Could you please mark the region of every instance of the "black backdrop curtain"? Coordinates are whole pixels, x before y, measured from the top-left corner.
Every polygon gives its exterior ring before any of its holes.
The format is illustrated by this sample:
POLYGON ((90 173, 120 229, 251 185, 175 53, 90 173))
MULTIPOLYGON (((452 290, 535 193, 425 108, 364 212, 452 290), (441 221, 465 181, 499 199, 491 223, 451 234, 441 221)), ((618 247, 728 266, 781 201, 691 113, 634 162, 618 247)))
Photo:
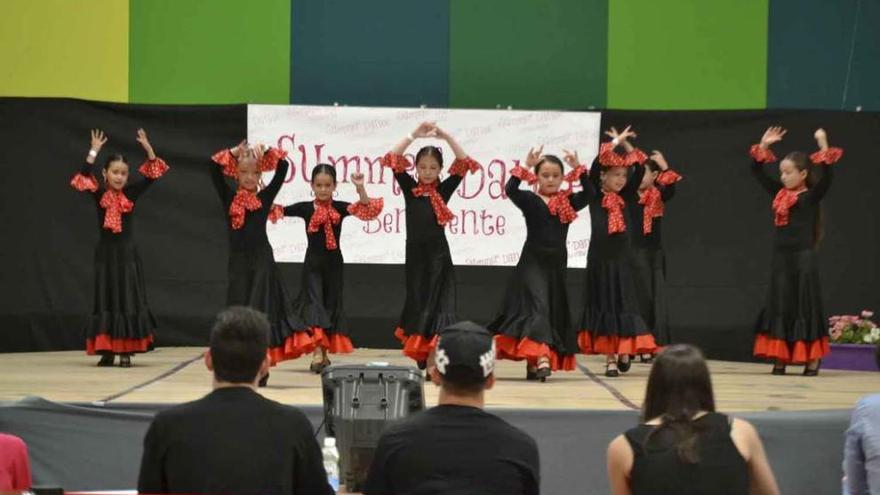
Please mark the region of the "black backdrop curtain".
MULTIPOLYGON (((136 205, 135 235, 143 258, 150 304, 160 323, 157 345, 205 345, 212 316, 224 304, 227 246, 225 215, 208 178, 209 156, 217 149, 235 144, 246 135, 246 106, 155 106, 101 103, 62 99, 0 98, 0 224, 4 230, 0 248, 0 351, 76 349, 82 346, 81 326, 91 307, 93 249, 98 237, 92 202, 67 186, 88 151, 90 128, 102 127, 111 139, 102 153, 121 151, 136 168, 143 156, 134 138, 137 127, 146 128, 157 151, 173 168, 136 205)), ((746 151, 769 124, 778 123, 792 129, 777 149, 813 151, 812 130, 824 125, 833 143, 847 149, 825 203, 825 236, 819 251, 828 314, 880 307, 880 297, 872 286, 880 277, 876 255, 880 224, 875 185, 880 183, 880 170, 876 163, 880 113, 784 111, 604 112, 603 126, 633 124, 640 134, 636 144, 645 149, 660 149, 685 178, 666 210, 665 227, 671 319, 674 338, 700 344, 713 358, 748 358, 754 322, 763 299, 770 257, 772 226, 768 199, 749 175, 746 151)), ((346 305, 357 346, 397 347, 392 335, 403 297, 403 265, 350 265, 346 267, 346 305)), ((492 319, 512 268, 459 266, 459 312, 463 317, 482 322, 492 319)), ((579 308, 583 270, 568 271, 573 307, 579 308)), ((299 264, 281 264, 291 294, 298 290, 299 264)))

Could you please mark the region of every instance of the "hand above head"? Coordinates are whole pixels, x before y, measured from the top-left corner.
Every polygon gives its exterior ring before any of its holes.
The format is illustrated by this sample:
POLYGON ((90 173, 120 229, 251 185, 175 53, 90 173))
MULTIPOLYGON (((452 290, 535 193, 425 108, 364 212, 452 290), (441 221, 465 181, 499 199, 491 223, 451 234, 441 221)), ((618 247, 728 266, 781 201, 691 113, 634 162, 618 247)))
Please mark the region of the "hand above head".
POLYGON ((649 158, 654 161, 659 166, 662 171, 668 170, 669 166, 664 156, 661 152, 657 150, 653 150, 649 158))
POLYGON ((357 187, 360 188, 364 186, 364 174, 360 172, 355 172, 350 175, 351 182, 357 187))
POLYGON ((427 121, 423 122, 411 133, 414 138, 418 138, 435 137, 437 130, 436 123, 427 121))
POLYGON ((633 130, 631 125, 629 125, 620 133, 615 127, 611 127, 609 131, 605 131, 605 134, 617 141, 618 144, 621 144, 627 141, 628 139, 637 137, 637 133, 633 130))
POLYGON ((526 167, 530 169, 535 167, 541 160, 544 145, 542 145, 536 149, 537 148, 531 148, 526 158, 525 163, 526 167))
POLYGON ((240 143, 230 150, 230 153, 237 159, 238 159, 243 151, 247 148, 248 144, 246 139, 245 139, 240 142, 240 143))
POLYGON ((761 139, 760 144, 761 149, 767 149, 773 144, 778 142, 782 140, 784 136, 788 131, 780 126, 771 126, 766 130, 761 139))
POLYGON ((103 131, 94 128, 91 132, 91 138, 90 149, 93 150, 97 154, 103 146, 108 140, 103 131))
POLYGON ((581 165, 577 152, 572 152, 568 150, 563 150, 564 155, 563 158, 566 163, 573 168, 576 168, 581 165))

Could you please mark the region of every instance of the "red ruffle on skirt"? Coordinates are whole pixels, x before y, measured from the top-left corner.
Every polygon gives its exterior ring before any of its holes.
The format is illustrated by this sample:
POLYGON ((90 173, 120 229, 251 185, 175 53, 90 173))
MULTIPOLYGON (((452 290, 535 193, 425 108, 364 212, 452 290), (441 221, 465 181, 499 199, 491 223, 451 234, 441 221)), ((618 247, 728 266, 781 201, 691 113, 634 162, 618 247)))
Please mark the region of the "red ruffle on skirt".
POLYGON ((403 328, 397 327, 394 333, 395 337, 400 341, 403 347, 402 352, 405 355, 416 361, 425 361, 430 353, 436 345, 438 337, 435 335, 428 339, 419 334, 407 335, 403 328))
POLYGON ((129 338, 115 339, 106 334, 98 334, 97 337, 86 339, 86 351, 88 355, 94 355, 101 352, 124 353, 141 353, 151 351, 154 338, 152 335, 144 338, 129 338))
POLYGON ((322 327, 312 327, 312 337, 317 347, 325 349, 331 354, 352 353, 354 349, 351 341, 349 337, 341 334, 328 334, 322 327))
POLYGON ((827 336, 814 341, 806 341, 800 340, 793 343, 790 343, 785 340, 771 337, 766 334, 758 334, 756 338, 753 350, 753 354, 757 357, 777 360, 786 363, 801 364, 818 359, 820 359, 827 355, 830 351, 829 341, 827 336))
POLYGON ((575 355, 561 356, 546 344, 537 342, 527 338, 517 339, 507 335, 495 335, 496 351, 496 359, 518 360, 527 360, 530 365, 537 365, 538 360, 543 357, 549 358, 552 372, 560 370, 568 371, 576 369, 576 360, 575 355))
POLYGON ((659 350, 652 334, 639 335, 632 337, 606 336, 603 335, 593 336, 589 331, 583 330, 578 333, 578 346, 581 352, 585 354, 627 354, 631 355, 655 353, 659 350))
POLYGON ((288 336, 282 345, 277 347, 271 347, 268 352, 273 366, 278 363, 287 360, 295 359, 305 354, 311 353, 316 347, 317 343, 309 333, 304 332, 296 332, 288 336))

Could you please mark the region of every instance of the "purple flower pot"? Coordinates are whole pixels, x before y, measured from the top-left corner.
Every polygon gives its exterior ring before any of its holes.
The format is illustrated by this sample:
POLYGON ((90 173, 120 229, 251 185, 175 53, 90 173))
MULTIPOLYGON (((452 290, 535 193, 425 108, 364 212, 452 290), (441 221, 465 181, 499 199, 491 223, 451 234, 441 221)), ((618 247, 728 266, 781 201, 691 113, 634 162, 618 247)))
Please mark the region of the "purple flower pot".
POLYGON ((826 369, 835 369, 861 371, 879 371, 875 357, 876 346, 868 344, 864 345, 860 344, 836 344, 832 343, 830 353, 824 357, 821 366, 826 369))

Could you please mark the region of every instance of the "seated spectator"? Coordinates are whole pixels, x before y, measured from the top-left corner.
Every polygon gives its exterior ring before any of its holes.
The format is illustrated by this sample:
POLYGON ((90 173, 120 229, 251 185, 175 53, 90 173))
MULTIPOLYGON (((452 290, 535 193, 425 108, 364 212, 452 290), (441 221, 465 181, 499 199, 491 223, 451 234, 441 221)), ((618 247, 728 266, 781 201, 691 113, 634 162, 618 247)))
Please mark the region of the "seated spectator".
MULTIPOLYGON (((850 426, 846 432, 843 464, 844 472, 844 492, 848 495, 880 495, 880 394, 873 394, 860 399, 856 405, 852 413, 850 426)), ((880 368, 880 345, 876 349, 876 357, 878 368, 880 368)))
POLYGON ((642 423, 614 439, 608 447, 608 470, 612 493, 616 495, 762 494, 775 495, 779 492, 759 436, 751 424, 716 412, 709 370, 700 350, 688 345, 673 345, 660 352, 651 370, 642 411, 642 423))
POLYGON ((404 419, 387 429, 380 438, 364 489, 364 495, 427 494, 511 495, 539 493, 539 454, 534 440, 525 433, 484 410, 484 393, 494 385, 495 350, 493 337, 487 330, 471 322, 461 322, 446 328, 440 334, 434 357, 434 367, 430 369, 433 382, 439 385, 440 392, 437 406, 404 419))
POLYGON ((16 436, 10 434, 0 433, 0 492, 16 492, 30 490, 32 483, 30 466, 27 447, 22 439, 16 436))
POLYGON ((230 307, 219 314, 210 335, 210 348, 205 357, 205 364, 214 376, 213 391, 202 399, 174 407, 158 413, 146 433, 138 486, 139 493, 231 494, 332 494, 312 426, 304 414, 297 409, 262 397, 256 390, 258 379, 266 373, 270 364, 268 355, 269 322, 263 314, 246 307, 230 307))

